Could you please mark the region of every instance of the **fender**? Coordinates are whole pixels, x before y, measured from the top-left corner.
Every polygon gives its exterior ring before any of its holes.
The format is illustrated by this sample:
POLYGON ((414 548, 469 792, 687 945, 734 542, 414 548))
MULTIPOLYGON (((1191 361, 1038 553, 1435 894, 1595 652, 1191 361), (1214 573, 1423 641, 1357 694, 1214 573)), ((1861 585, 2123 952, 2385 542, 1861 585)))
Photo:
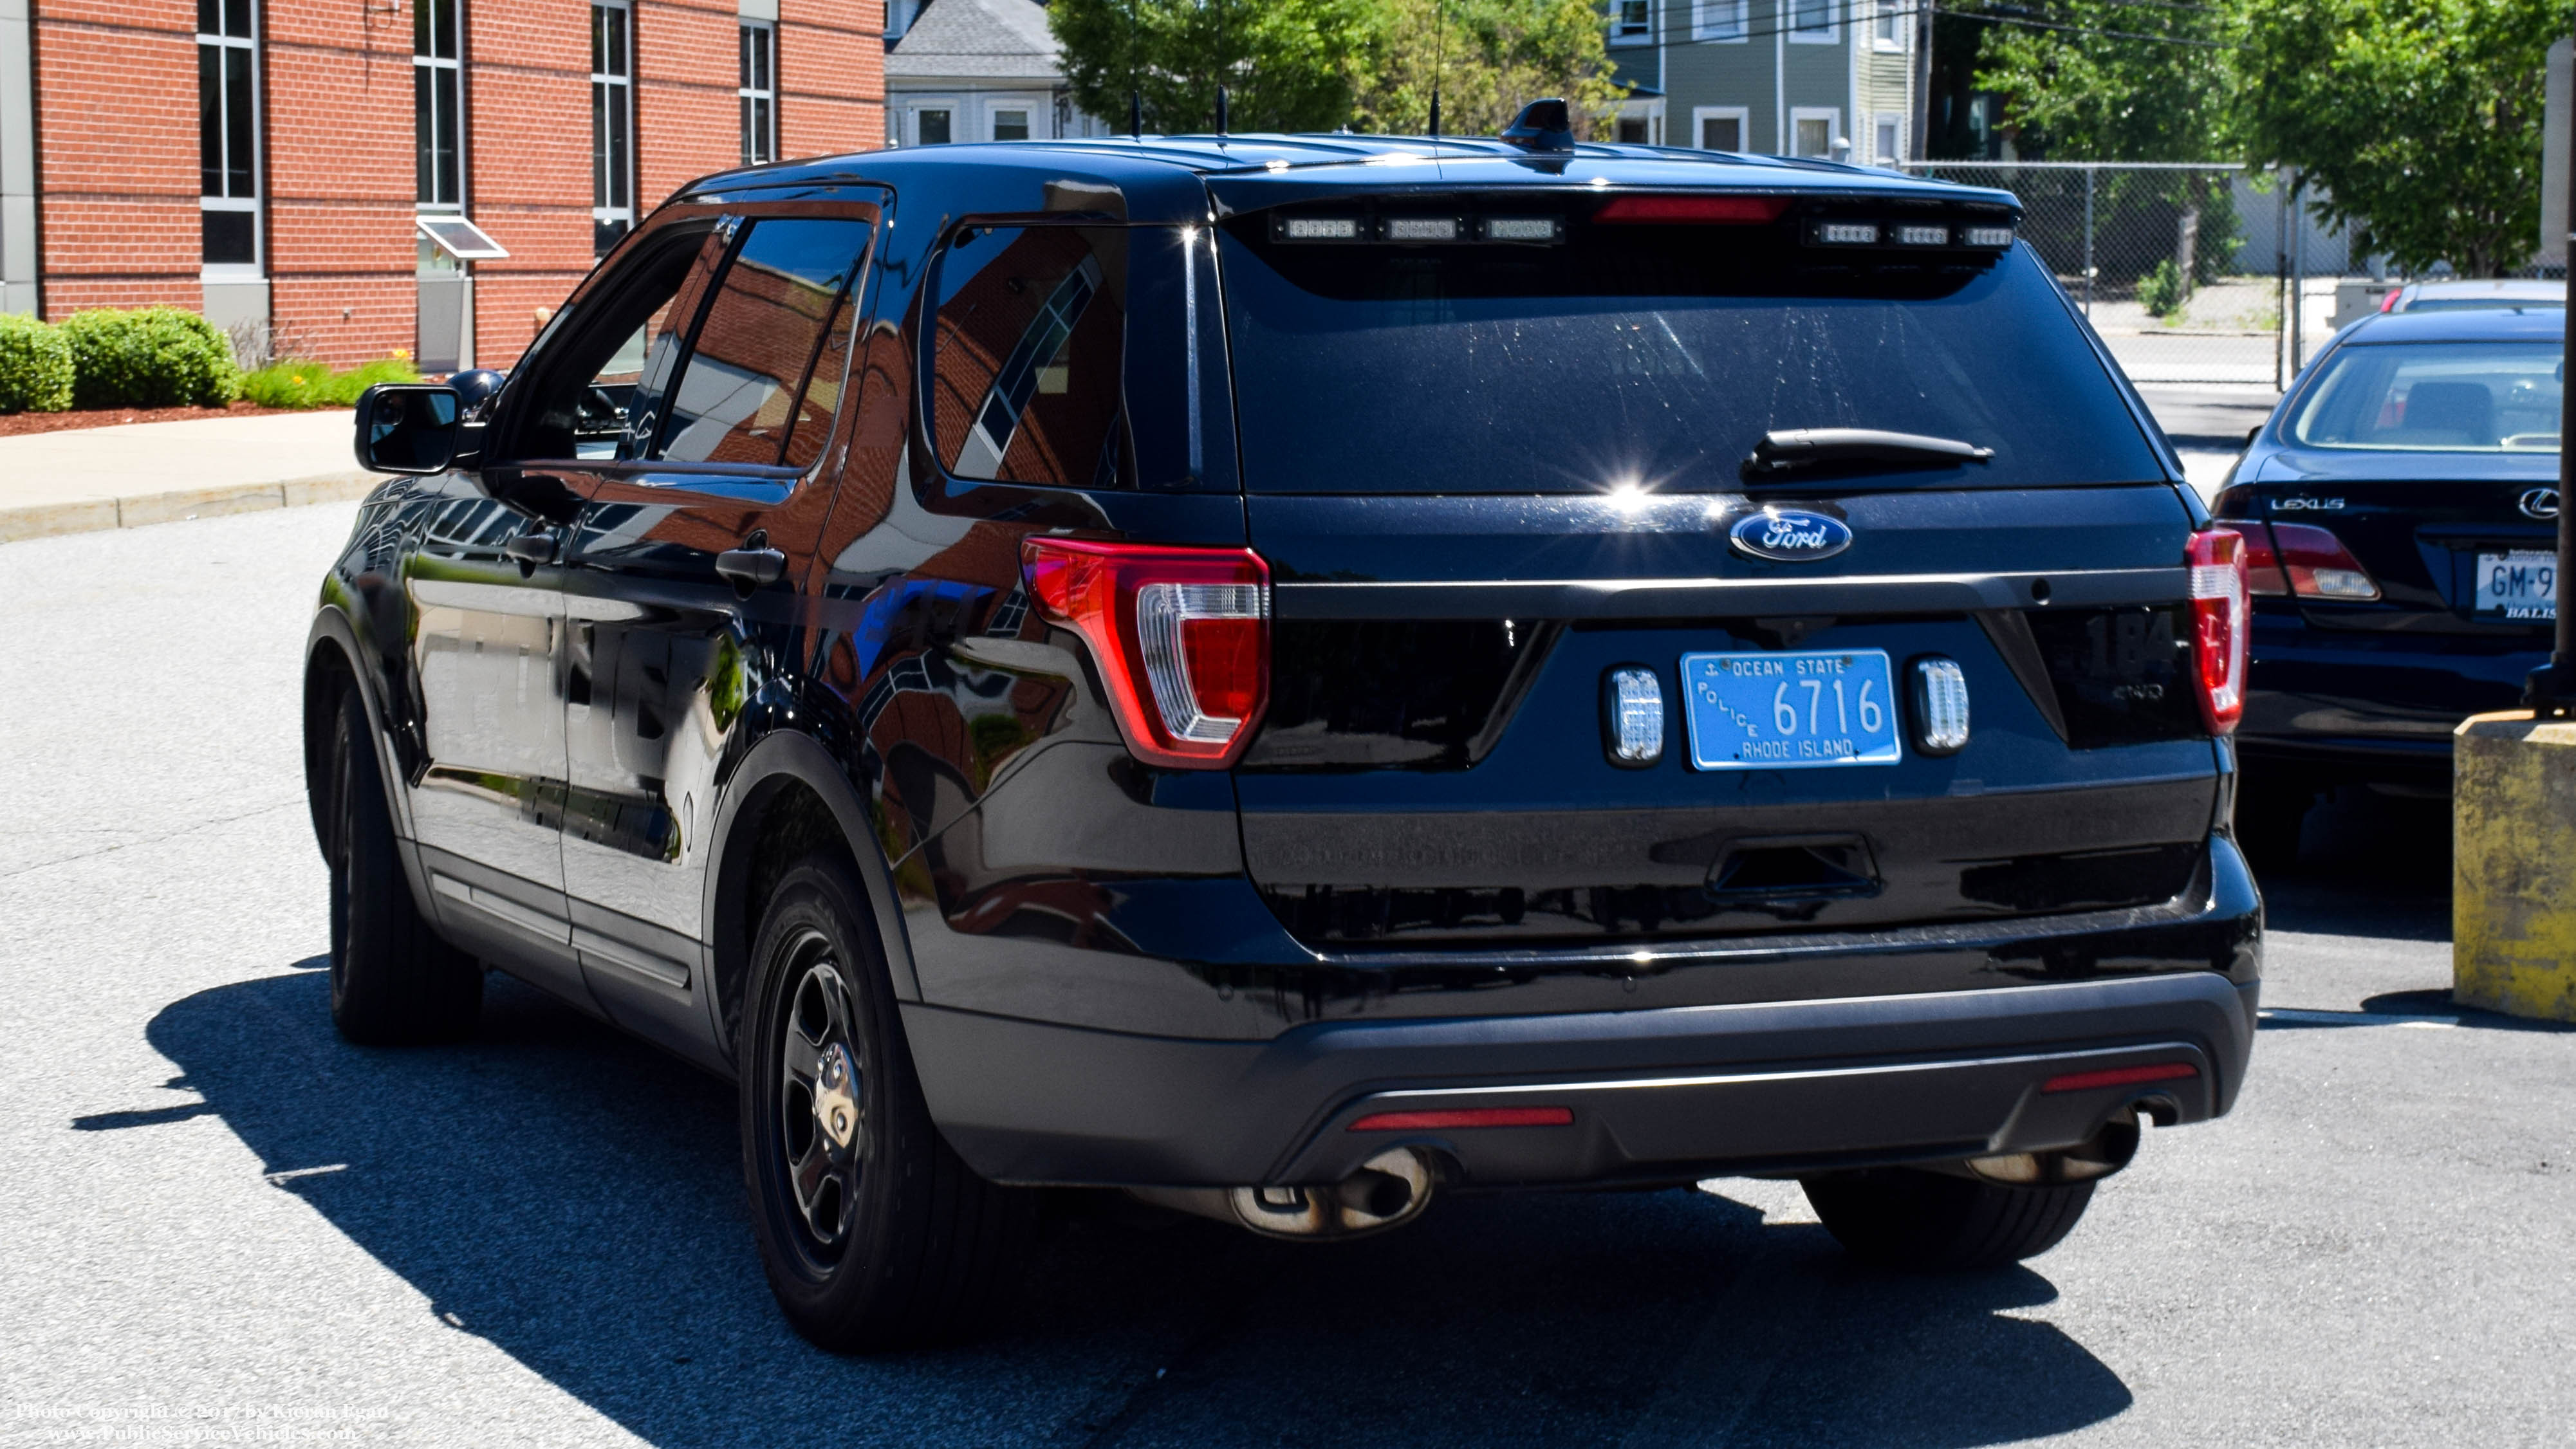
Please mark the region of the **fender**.
POLYGON ((828 806, 847 843, 868 898, 896 998, 918 1003, 920 991, 901 911, 867 805, 831 754, 812 737, 792 729, 775 729, 752 747, 726 783, 714 825, 715 853, 706 877, 703 919, 709 926, 700 946, 711 1037, 729 1060, 735 1047, 725 1023, 725 994, 740 991, 748 969, 744 948, 720 923, 730 921, 727 894, 743 890, 749 840, 737 838, 737 825, 758 820, 757 807, 789 780, 808 787, 828 806))

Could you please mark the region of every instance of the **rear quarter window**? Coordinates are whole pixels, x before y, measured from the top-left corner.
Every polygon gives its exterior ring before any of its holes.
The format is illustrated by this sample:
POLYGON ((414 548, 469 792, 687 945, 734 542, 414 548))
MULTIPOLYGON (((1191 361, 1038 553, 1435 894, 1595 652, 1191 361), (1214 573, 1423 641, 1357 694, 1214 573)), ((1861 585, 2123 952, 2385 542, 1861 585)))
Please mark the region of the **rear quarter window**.
POLYGON ((1126 334, 1127 235, 1123 227, 1047 226, 961 228, 942 249, 936 281, 929 419, 940 462, 950 474, 964 479, 1092 487, 1116 487, 1123 473, 1123 360, 1126 334))

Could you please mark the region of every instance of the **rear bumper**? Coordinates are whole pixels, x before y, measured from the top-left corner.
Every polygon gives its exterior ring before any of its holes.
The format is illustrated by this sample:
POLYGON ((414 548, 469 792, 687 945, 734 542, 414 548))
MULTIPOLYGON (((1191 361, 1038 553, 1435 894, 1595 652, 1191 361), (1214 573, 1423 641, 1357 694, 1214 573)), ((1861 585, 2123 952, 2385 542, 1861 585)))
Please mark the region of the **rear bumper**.
POLYGON ((2205 972, 1909 995, 1540 1016, 1310 1025, 1257 1045, 1147 1038, 907 1005, 903 1014, 936 1119, 955 1148, 982 1174, 1005 1182, 1217 1186, 1333 1182, 1388 1147, 1413 1144, 1442 1153, 1471 1186, 1681 1180, 1718 1171, 1788 1171, 1875 1162, 1931 1161, 2074 1145, 2125 1103, 2152 1096, 2162 1116, 2189 1123, 2225 1113, 2239 1089, 2253 1042, 2257 986, 2205 972), (1366 1114, 1491 1106, 1568 1107, 1570 1125, 1392 1132, 1348 1130, 1366 1114), (2187 1063, 2193 1076, 2138 1085, 2044 1092, 2043 1085, 2070 1072, 2187 1063))
POLYGON ((2436 635, 2319 629, 2307 625, 2291 612, 2259 610, 2254 633, 2247 711, 2235 737, 2241 756, 2257 765, 2302 766, 2320 775, 2369 780, 2428 781, 2448 778, 2452 729, 2470 714, 2513 708, 2519 703, 2525 675, 2547 656, 2521 639, 2485 634, 2436 635))

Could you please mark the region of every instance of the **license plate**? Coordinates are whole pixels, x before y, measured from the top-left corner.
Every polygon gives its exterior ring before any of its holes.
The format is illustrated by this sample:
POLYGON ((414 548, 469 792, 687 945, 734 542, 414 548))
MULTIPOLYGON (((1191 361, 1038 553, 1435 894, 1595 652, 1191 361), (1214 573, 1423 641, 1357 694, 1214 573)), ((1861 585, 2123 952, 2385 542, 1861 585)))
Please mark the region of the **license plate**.
POLYGON ((2547 621, 2555 619, 2555 553, 2535 550, 2514 550, 2505 552, 2481 552, 2477 556, 2473 613, 2490 619, 2547 621))
POLYGON ((1892 665, 1884 650, 1685 654, 1680 662, 1693 767, 1703 770, 1776 769, 1897 763, 1900 758, 1892 665))

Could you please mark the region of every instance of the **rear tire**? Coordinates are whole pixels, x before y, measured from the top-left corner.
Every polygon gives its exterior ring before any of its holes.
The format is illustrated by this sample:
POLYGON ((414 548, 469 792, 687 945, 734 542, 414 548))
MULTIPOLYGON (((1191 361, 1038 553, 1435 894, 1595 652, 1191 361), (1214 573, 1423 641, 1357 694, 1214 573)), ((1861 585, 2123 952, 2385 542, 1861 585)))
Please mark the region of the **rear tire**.
POLYGON ((766 906, 755 946, 740 1065, 741 1135, 752 1218, 764 1268, 783 1315, 804 1338, 829 1351, 853 1354, 958 1342, 980 1330, 1017 1283, 1036 1224, 1038 1194, 999 1187, 980 1178, 949 1148, 932 1121, 910 1056, 864 894, 843 863, 830 857, 810 857, 785 872, 766 906))
POLYGON ((2239 773, 2232 832, 2241 850, 2258 869, 2285 869, 2298 863, 2305 820, 2321 793, 2313 782, 2301 778, 2239 773))
POLYGON ((331 1011, 335 1026, 345 1039, 365 1045, 409 1045, 451 1040, 470 1034, 480 1010, 483 981, 479 963, 440 940, 418 911, 397 851, 384 787, 361 701, 353 688, 342 695, 330 744, 328 828, 331 1011))
POLYGON ((1826 1228, 1853 1256, 1882 1267, 1931 1271, 1993 1269, 2041 1254, 2060 1243, 2079 1221, 2094 1191, 2094 1181, 2024 1188, 1912 1169, 1890 1167, 1804 1179, 1802 1187, 1826 1228))

